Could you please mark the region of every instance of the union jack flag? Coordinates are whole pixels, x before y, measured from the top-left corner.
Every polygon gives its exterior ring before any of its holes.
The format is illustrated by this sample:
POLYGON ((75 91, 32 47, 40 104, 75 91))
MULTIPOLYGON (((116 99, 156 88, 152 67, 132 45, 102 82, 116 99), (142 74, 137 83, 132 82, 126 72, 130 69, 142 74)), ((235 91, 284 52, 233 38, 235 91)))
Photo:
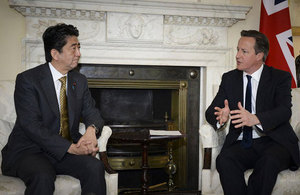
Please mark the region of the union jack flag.
POLYGON ((266 64, 285 71, 290 72, 293 78, 292 81, 292 88, 297 88, 296 76, 296 72, 294 56, 292 36, 290 17, 289 13, 288 0, 262 0, 261 5, 260 31, 265 34, 268 38, 270 43, 270 49, 269 54, 266 61, 266 64))

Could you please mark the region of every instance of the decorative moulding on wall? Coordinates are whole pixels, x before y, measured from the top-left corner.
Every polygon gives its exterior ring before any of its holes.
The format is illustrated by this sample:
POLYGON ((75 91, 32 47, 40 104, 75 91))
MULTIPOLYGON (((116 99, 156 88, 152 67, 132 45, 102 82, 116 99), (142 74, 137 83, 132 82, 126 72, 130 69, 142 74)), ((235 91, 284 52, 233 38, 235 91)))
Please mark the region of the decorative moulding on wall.
POLYGON ((25 16, 38 17, 50 17, 79 19, 100 20, 105 20, 105 13, 110 12, 133 13, 143 14, 164 15, 164 22, 168 24, 179 24, 202 25, 225 26, 230 26, 240 20, 244 20, 250 8, 246 6, 215 5, 211 5, 192 2, 181 3, 171 2, 139 0, 69 0, 65 1, 55 0, 9 0, 10 6, 25 16))
POLYGON ((42 35, 46 28, 49 26, 56 25, 54 24, 65 22, 63 23, 72 24, 78 28, 79 32, 80 42, 83 42, 85 46, 85 44, 93 45, 94 44, 98 44, 105 41, 106 30, 105 25, 106 27, 106 23, 104 21, 86 20, 84 22, 81 20, 52 18, 38 17, 29 17, 31 18, 26 21, 27 28, 26 26, 27 33, 26 34, 26 39, 37 39, 41 41, 42 41, 42 35))
POLYGON ((20 13, 25 16, 38 17, 63 18, 70 19, 68 18, 75 19, 80 19, 97 20, 104 21, 105 19, 105 12, 98 11, 92 10, 83 10, 75 9, 55 8, 38 7, 30 6, 12 6, 20 13))
POLYGON ((226 37, 224 37, 224 34, 226 34, 226 30, 221 28, 202 27, 198 26, 192 26, 170 25, 166 25, 164 29, 166 30, 164 31, 165 37, 165 44, 171 46, 169 45, 178 46, 186 46, 199 48, 208 47, 221 48, 225 48, 227 43, 226 41, 226 37), (220 41, 221 38, 224 41, 220 41))
POLYGON ((195 25, 204 26, 214 26, 229 27, 238 22, 238 19, 234 18, 219 18, 215 17, 191 16, 174 16, 166 15, 164 18, 164 23, 166 24, 185 25, 195 25))
POLYGON ((107 13, 107 42, 129 42, 133 43, 138 42, 151 43, 155 44, 156 43, 163 43, 163 16, 157 15, 144 14, 140 14, 132 13, 134 14, 124 13, 107 13))

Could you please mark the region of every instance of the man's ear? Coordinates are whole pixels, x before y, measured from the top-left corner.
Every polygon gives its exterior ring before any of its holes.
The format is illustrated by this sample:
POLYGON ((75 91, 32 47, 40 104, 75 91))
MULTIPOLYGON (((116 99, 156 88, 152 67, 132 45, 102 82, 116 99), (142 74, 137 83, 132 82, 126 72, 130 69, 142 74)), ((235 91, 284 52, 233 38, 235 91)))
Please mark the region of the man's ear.
POLYGON ((58 51, 55 49, 51 49, 51 55, 54 60, 58 60, 59 51, 58 51))
POLYGON ((263 61, 264 53, 262 52, 258 52, 260 53, 256 54, 256 57, 258 61, 263 61))

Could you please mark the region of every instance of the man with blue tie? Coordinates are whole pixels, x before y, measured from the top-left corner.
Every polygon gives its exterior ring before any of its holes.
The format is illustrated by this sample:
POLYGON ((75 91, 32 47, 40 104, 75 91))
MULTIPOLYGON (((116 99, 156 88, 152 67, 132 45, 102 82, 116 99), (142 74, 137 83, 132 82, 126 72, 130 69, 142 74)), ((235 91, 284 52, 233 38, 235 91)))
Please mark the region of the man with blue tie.
POLYGON ((219 173, 222 186, 225 195, 270 195, 276 182, 277 176, 279 172, 286 169, 297 170, 300 164, 299 155, 298 139, 289 122, 291 115, 291 75, 287 72, 275 69, 264 64, 268 54, 269 48, 269 43, 267 37, 263 34, 255 30, 243 31, 241 33, 241 37, 238 43, 236 56, 237 68, 233 70, 223 74, 221 83, 217 94, 213 101, 206 111, 206 120, 217 130, 222 128, 224 124, 230 121, 229 133, 227 135, 222 149, 216 160, 216 166, 219 173), (253 172, 249 178, 247 185, 244 178, 244 172, 249 169, 253 169, 253 172))

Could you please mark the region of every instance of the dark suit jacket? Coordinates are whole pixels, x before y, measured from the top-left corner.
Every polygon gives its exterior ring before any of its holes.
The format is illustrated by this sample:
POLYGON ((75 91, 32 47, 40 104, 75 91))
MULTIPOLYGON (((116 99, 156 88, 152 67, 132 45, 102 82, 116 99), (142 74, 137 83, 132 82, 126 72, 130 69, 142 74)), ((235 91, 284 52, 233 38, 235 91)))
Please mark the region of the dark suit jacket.
MULTIPOLYGON (((272 139, 288 149, 293 159, 293 164, 291 165, 291 169, 296 169, 300 166, 298 139, 289 122, 291 115, 291 77, 289 73, 264 65, 258 88, 256 100, 256 115, 260 121, 263 128, 263 132, 272 139)), ((240 102, 243 104, 243 72, 236 69, 223 74, 221 83, 217 94, 213 101, 206 111, 206 120, 217 130, 216 124, 217 124, 214 107, 224 107, 224 100, 228 98, 230 111, 238 109, 237 103, 240 102)), ((225 140, 223 148, 226 148, 236 141, 242 130, 242 128, 236 129, 233 124, 230 124, 229 132, 225 140)))
MULTIPOLYGON (((2 169, 4 174, 14 175, 14 171, 10 173, 10 169, 14 162, 16 162, 21 155, 43 152, 53 162, 59 161, 63 158, 71 144, 71 143, 63 138, 59 135, 60 123, 60 116, 59 107, 51 72, 47 63, 19 74, 16 79, 14 98, 17 117, 15 125, 9 137, 8 142, 2 151, 2 169)), ((79 132, 79 123, 81 119, 85 123, 86 127, 92 124, 96 125, 102 131, 103 123, 99 110, 95 108, 95 104, 89 91, 86 77, 72 69, 68 74, 68 87, 67 91, 70 135, 75 143, 80 139, 81 135, 79 132)))

